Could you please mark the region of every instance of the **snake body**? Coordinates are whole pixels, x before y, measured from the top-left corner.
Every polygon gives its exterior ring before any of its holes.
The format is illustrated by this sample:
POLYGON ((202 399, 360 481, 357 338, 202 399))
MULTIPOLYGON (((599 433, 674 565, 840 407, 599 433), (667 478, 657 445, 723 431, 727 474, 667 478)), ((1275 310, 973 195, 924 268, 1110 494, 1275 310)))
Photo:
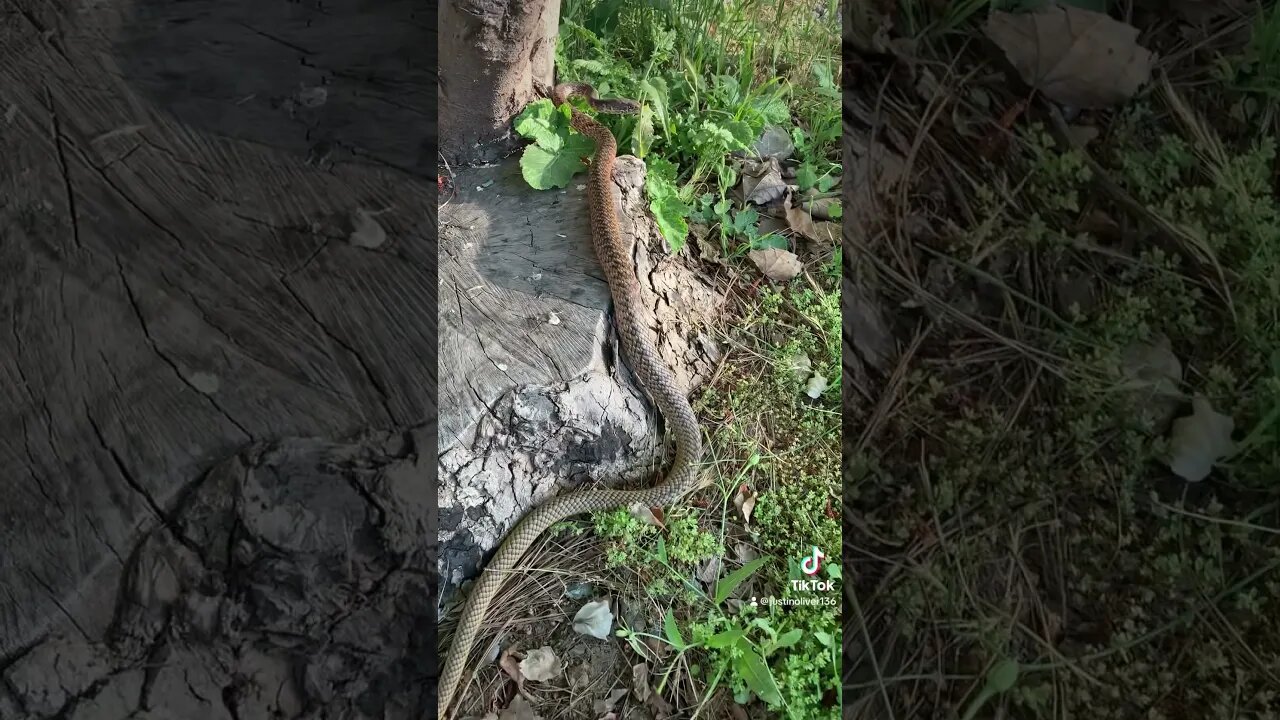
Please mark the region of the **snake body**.
MULTIPOLYGON (((472 588, 460 615, 439 685, 439 716, 447 719, 472 647, 488 608, 504 581, 536 539, 552 525, 571 516, 640 504, 647 507, 672 504, 698 487, 697 465, 702 454, 701 435, 696 416, 672 372, 659 355, 652 331, 640 321, 645 310, 632 266, 631 249, 624 244, 615 203, 610 190, 617 145, 610 130, 586 114, 573 107, 570 126, 595 142, 595 151, 591 159, 587 191, 594 248, 609 285, 615 309, 616 328, 625 359, 657 407, 676 443, 676 455, 664 481, 649 488, 636 490, 591 489, 558 496, 527 513, 510 532, 472 588)), ((557 84, 551 98, 558 108, 572 96, 583 96, 598 112, 635 113, 639 106, 631 100, 598 100, 592 87, 586 84, 557 84)))

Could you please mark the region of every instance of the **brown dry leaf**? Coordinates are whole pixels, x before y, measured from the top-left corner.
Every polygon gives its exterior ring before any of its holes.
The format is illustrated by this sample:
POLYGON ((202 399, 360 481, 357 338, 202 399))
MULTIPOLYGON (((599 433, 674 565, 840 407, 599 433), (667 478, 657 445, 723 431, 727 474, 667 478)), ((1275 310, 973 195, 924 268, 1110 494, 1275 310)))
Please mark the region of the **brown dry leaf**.
POLYGON ((1247 5, 1243 0, 1171 0, 1170 5, 1172 10, 1185 21, 1194 25, 1203 25, 1229 14, 1238 15, 1246 9, 1247 5))
POLYGON ((1033 12, 1016 14, 998 11, 991 14, 984 28, 985 35, 1000 47, 1024 80, 1055 102, 1077 108, 1100 108, 1112 106, 1127 100, 1150 78, 1153 61, 1153 54, 1137 44, 1138 29, 1131 25, 1115 20, 1106 14, 1075 7, 1050 5, 1033 12))
POLYGON ((611 713, 614 708, 620 699, 626 695, 626 689, 619 688, 609 692, 605 698, 597 699, 593 704, 593 711, 597 714, 611 713))
POLYGON ((649 668, 647 663, 642 662, 632 667, 632 676, 633 682, 632 691, 641 702, 653 712, 657 718, 665 718, 670 716, 672 709, 672 705, 658 694, 652 691, 649 682, 649 668))
POLYGON ((634 503, 629 506, 629 511, 632 517, 646 524, 655 526, 660 528, 664 527, 661 508, 646 506, 640 503, 634 503))
POLYGON ((651 690, 649 684, 649 668, 647 663, 642 662, 632 666, 632 691, 635 695, 637 699, 643 703, 647 701, 651 694, 651 690))
POLYGON ((525 679, 521 671, 519 658, 510 650, 503 651, 499 660, 499 667, 515 681, 519 690, 523 693, 525 679))
POLYGON ((536 713, 529 700, 522 695, 517 695, 512 701, 510 705, 499 714, 499 720, 543 720, 542 716, 536 713))
POLYGON ((563 665, 551 647, 546 646, 529 651, 519 663, 518 669, 526 680, 537 682, 541 682, 559 677, 563 670, 563 665))
POLYGON ((782 282, 788 281, 797 276, 802 269, 802 265, 794 253, 778 248, 768 248, 759 250, 753 250, 748 253, 749 258, 753 261, 765 276, 772 280, 782 282))
POLYGON ((767 158, 760 161, 748 161, 743 165, 741 179, 741 189, 745 202, 760 205, 765 205, 783 196, 786 191, 787 186, 781 175, 780 165, 776 158, 767 158))
POLYGON ((733 499, 734 506, 738 509, 743 518, 745 524, 749 524, 751 516, 757 501, 757 493, 744 482, 740 486, 733 499))
POLYGON ((823 232, 817 225, 811 213, 802 206, 796 207, 792 206, 794 199, 789 197, 785 203, 785 212, 788 225, 792 230, 812 240, 833 240, 836 238, 823 232))
POLYGON ((703 560, 699 563, 695 572, 695 577, 704 584, 709 586, 714 584, 718 579, 720 575, 722 567, 722 558, 718 556, 712 556, 703 560))

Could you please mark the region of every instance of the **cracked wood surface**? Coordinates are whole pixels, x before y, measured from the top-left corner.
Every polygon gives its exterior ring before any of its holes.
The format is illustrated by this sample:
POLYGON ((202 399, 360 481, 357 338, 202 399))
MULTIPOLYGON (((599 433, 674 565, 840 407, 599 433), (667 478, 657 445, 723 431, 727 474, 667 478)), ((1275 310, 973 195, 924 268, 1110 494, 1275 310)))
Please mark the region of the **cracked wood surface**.
MULTIPOLYGON (((596 481, 615 486, 653 483, 661 466, 660 423, 651 405, 619 357, 611 324, 609 291, 593 251, 582 175, 563 190, 534 191, 523 181, 516 157, 495 166, 462 170, 454 180, 459 194, 443 206, 440 239, 440 547, 441 603, 460 582, 475 575, 483 560, 524 512, 553 495, 596 481)), ((634 243, 635 270, 660 350, 682 385, 691 392, 711 374, 720 351, 705 329, 724 298, 678 259, 667 255, 646 208, 643 164, 632 156, 617 158, 615 192, 624 236, 634 243)))
MULTIPOLYGON (((413 453, 434 453, 436 197, 425 176, 434 151, 433 9, 408 0, 336 0, 323 7, 242 1, 57 3, 46 0, 10 0, 0 15, 0 278, 0 493, 0 717, 121 718, 188 682, 194 710, 164 717, 317 717, 319 702, 350 703, 353 717, 412 717, 430 669, 415 666, 403 627, 394 631, 400 643, 340 652, 314 672, 293 662, 339 642, 331 631, 363 602, 384 602, 388 583, 341 576, 342 561, 307 562, 315 547, 280 549, 275 532, 298 518, 270 510, 281 498, 257 498, 263 527, 245 530, 243 513, 225 515, 224 539, 245 572, 259 572, 249 613, 227 628, 151 631, 143 654, 120 644, 141 632, 126 616, 139 605, 163 609, 198 597, 224 614, 233 609, 234 578, 208 562, 213 547, 171 539, 199 557, 201 570, 138 580, 146 538, 183 526, 182 508, 205 491, 209 468, 240 458, 243 450, 293 436, 340 439, 378 431, 422 435, 413 453), (350 590, 347 608, 318 611, 334 624, 312 628, 300 607, 322 580, 350 590), (33 677, 61 663, 82 663, 84 684, 22 690, 12 673, 33 677), (196 655, 178 675, 155 670, 147 653, 196 655), (302 565, 307 581, 270 586, 271 563, 302 565), (385 652, 390 677, 349 653, 385 652), (255 685, 257 675, 302 685, 284 689, 255 685), (98 713, 111 691, 131 701, 98 713), (122 687, 113 678, 127 676, 142 684, 122 687), (275 538, 254 551, 253 537, 275 538)), ((310 530, 331 543, 334 527, 345 524, 368 563, 431 576, 436 531, 403 488, 387 501, 359 491, 372 518, 402 517, 419 532, 415 540, 391 539, 338 512, 314 520, 310 530)), ((400 482, 428 487, 434 468, 424 462, 400 482)), ((427 609, 393 600, 389 601, 409 624, 427 609)), ((320 472, 320 447, 293 469, 320 472)), ((309 491, 322 502, 336 485, 311 484, 309 491)), ((369 625, 361 632, 373 641, 386 631, 369 625)), ((433 648, 436 642, 415 635, 414 648, 433 648)), ((423 593, 416 579, 403 592, 423 593)))

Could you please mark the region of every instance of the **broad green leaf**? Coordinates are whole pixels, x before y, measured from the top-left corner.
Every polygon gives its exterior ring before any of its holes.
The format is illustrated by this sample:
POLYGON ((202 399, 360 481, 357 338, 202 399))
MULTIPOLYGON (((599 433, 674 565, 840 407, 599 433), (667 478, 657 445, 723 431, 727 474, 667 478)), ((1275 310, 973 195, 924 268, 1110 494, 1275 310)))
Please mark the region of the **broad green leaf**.
POLYGON ((782 703, 780 692, 768 666, 758 653, 748 648, 744 648, 735 660, 735 671, 745 682, 752 691, 765 702, 773 707, 782 703))
POLYGON ((650 207, 660 231, 673 254, 679 252, 686 242, 689 229, 686 219, 688 208, 674 192, 650 201, 650 207))
POLYGON ((580 135, 572 135, 565 142, 564 146, 556 150, 549 150, 539 145, 530 145, 525 149, 520 162, 523 177, 530 186, 540 190, 566 187, 576 173, 587 168, 583 160, 593 152, 593 144, 590 139, 580 135))
POLYGON ((836 181, 832 175, 828 173, 819 178, 817 182, 817 187, 819 191, 824 193, 830 190, 834 185, 836 181))
POLYGON ((660 125, 665 129, 668 121, 667 107, 668 103, 668 93, 665 80, 661 78, 651 78, 642 81, 639 85, 639 93, 642 99, 647 99, 649 104, 651 105, 660 125))
POLYGON ((721 649, 735 645, 745 637, 745 632, 741 627, 733 626, 728 629, 714 635, 707 639, 705 643, 708 648, 721 649))
POLYGON ((717 583, 715 591, 715 603, 718 605, 722 603, 747 579, 770 559, 766 557, 761 557, 749 562, 726 576, 717 583))
POLYGON ((668 641, 678 650, 684 650, 687 646, 676 622, 672 610, 668 609, 664 617, 664 628, 668 641))
POLYGON ((828 207, 828 212, 832 220, 837 221, 842 218, 842 205, 839 203, 834 203, 828 207))
POLYGON ((569 135, 569 127, 563 116, 556 112, 551 100, 544 98, 530 104, 515 119, 514 128, 521 136, 532 139, 540 146, 549 151, 556 151, 562 148, 569 135))
POLYGON ((641 109, 631 136, 631 144, 632 154, 641 159, 645 158, 653 144, 654 140, 653 111, 648 105, 643 105, 641 109))
POLYGON ((806 191, 814 187, 817 183, 818 179, 816 171, 812 165, 808 163, 804 163, 797 169, 796 177, 797 184, 802 191, 806 191))
POLYGON ((753 102, 756 111, 764 122, 779 125, 790 122, 790 111, 785 101, 777 93, 766 96, 758 97, 753 102))
POLYGON ((803 635, 803 631, 797 628, 784 633, 775 640, 775 648, 779 649, 789 647, 793 645, 800 640, 803 635))
POLYGON ((751 230, 756 230, 756 226, 759 219, 759 214, 753 209, 746 209, 735 213, 733 220, 733 228, 736 233, 743 235, 752 235, 751 230))

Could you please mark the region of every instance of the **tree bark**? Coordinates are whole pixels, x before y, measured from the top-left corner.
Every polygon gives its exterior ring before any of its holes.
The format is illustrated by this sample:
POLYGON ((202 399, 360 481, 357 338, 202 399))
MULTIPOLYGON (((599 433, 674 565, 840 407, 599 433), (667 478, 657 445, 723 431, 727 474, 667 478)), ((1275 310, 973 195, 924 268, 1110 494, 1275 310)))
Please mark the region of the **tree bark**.
POLYGON ((439 122, 441 130, 441 154, 451 166, 489 162, 505 156, 519 140, 511 130, 511 119, 536 97, 534 81, 549 85, 553 80, 555 48, 561 0, 445 0, 440 9, 440 47, 439 122))

